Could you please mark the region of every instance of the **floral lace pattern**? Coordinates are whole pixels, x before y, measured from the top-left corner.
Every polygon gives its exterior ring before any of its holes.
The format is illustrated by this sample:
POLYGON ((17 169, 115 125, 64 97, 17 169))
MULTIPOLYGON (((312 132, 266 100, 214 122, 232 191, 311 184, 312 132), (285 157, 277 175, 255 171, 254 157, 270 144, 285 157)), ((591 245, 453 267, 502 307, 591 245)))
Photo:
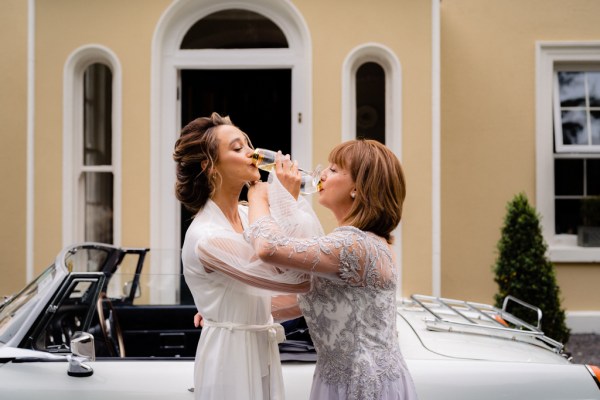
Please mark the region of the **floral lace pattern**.
POLYGON ((318 270, 321 263, 331 265, 334 259, 338 266, 337 277, 326 276, 319 274, 313 275, 311 292, 299 296, 299 303, 308 325, 317 351, 317 373, 322 381, 329 385, 340 386, 348 399, 378 399, 386 386, 399 380, 406 382, 411 381, 398 345, 396 326, 396 299, 397 273, 388 244, 381 238, 353 227, 340 227, 328 235, 308 240, 296 239, 282 236, 273 220, 267 217, 254 222, 247 234, 248 241, 261 240, 272 254, 284 252, 291 263, 310 263, 312 269, 318 270))

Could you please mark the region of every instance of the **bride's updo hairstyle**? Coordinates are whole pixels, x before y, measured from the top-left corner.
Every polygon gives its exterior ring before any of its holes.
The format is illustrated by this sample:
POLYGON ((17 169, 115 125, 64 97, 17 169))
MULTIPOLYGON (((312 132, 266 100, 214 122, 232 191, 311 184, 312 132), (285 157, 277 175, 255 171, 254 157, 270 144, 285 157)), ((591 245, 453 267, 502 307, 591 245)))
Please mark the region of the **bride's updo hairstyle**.
POLYGON ((403 170, 397 157, 389 148, 375 140, 359 139, 344 142, 335 147, 329 155, 329 161, 343 169, 349 171, 356 188, 356 195, 344 223, 375 234, 386 239, 388 243, 392 243, 391 233, 401 221, 403 204, 406 194, 406 186, 403 170))
POLYGON ((201 117, 190 122, 182 129, 179 139, 176 141, 173 156, 176 163, 176 176, 175 193, 178 200, 190 211, 195 214, 204 207, 209 198, 213 196, 222 178, 214 167, 218 161, 219 142, 216 127, 223 125, 234 125, 229 118, 214 112, 210 117, 201 117))

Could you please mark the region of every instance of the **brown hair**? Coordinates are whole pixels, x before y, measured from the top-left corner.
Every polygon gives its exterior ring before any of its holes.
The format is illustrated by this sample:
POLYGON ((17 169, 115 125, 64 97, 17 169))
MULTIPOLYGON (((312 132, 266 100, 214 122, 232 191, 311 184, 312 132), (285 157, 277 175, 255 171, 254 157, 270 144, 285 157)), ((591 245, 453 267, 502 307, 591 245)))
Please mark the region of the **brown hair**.
POLYGON ((218 153, 219 143, 216 133, 216 127, 224 125, 233 125, 229 117, 213 112, 210 117, 197 118, 189 123, 182 129, 179 139, 176 141, 173 156, 176 163, 176 176, 175 193, 178 200, 189 210, 194 213, 198 212, 214 194, 221 178, 214 167, 218 160, 218 153))
POLYGON ((406 195, 406 186, 403 170, 398 159, 392 151, 384 145, 374 140, 359 139, 341 143, 332 150, 329 156, 329 162, 336 164, 341 168, 349 171, 356 187, 356 196, 350 209, 343 222, 363 230, 374 233, 386 239, 388 243, 392 243, 391 233, 401 221, 403 203, 406 195))

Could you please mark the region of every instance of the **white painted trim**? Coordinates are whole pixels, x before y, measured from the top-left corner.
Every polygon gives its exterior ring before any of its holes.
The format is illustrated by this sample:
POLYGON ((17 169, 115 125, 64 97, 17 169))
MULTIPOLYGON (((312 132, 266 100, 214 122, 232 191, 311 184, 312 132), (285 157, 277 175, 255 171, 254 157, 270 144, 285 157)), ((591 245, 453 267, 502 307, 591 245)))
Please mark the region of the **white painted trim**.
POLYGON ((72 52, 65 63, 63 74, 63 197, 62 205, 63 209, 62 219, 63 223, 62 235, 63 247, 82 240, 78 233, 79 228, 77 222, 80 217, 76 215, 79 208, 77 199, 78 193, 78 185, 74 170, 79 171, 79 159, 81 155, 81 137, 83 122, 82 108, 83 100, 83 75, 87 67, 94 63, 102 63, 108 66, 112 72, 112 164, 109 169, 113 174, 114 195, 113 202, 113 225, 114 245, 121 245, 122 181, 121 173, 122 133, 122 70, 121 65, 115 53, 102 45, 90 44, 81 47, 72 52))
MULTIPOLYGON (((309 31, 301 14, 289 0, 256 0, 250 3, 234 0, 179 0, 173 2, 160 18, 153 36, 152 51, 150 130, 151 139, 150 184, 150 219, 151 249, 180 249, 180 222, 179 203, 174 196, 175 165, 172 159, 172 150, 180 130, 180 113, 176 96, 178 84, 179 70, 210 68, 214 69, 287 68, 292 69, 292 135, 291 152, 301 165, 312 165, 312 46, 309 31), (289 49, 209 50, 179 50, 181 40, 190 27, 198 20, 211 13, 230 8, 244 9, 260 13, 275 22, 285 34, 289 44, 289 49), (295 117, 302 112, 302 123, 295 117)), ((179 265, 156 265, 152 265, 154 273, 178 273, 179 265)))
POLYGON ((441 49, 440 16, 440 4, 441 0, 432 0, 432 292, 433 296, 441 296, 441 77, 441 60, 440 53, 441 49))
POLYGON ((28 38, 27 67, 27 155, 26 208, 26 282, 30 282, 34 276, 34 242, 35 216, 34 212, 35 178, 35 89, 35 0, 28 0, 28 38))
MULTIPOLYGON (((349 52, 342 65, 342 91, 341 95, 342 111, 342 124, 341 140, 344 141, 356 139, 356 74, 359 67, 366 62, 374 62, 380 65, 384 70, 386 79, 385 86, 386 127, 385 136, 386 145, 402 160, 402 70, 400 62, 392 50, 380 43, 369 42, 356 47, 349 52)), ((402 259, 402 223, 392 232, 395 239, 393 245, 400 274, 398 296, 402 297, 402 272, 403 268, 402 259)))
POLYGON ((600 311, 566 311, 566 325, 571 329, 571 333, 591 333, 600 334, 600 311))
POLYGON ((600 62, 600 42, 536 42, 536 207, 541 216, 542 231, 545 239, 548 244, 548 255, 550 260, 554 262, 579 262, 590 263, 600 261, 600 248, 587 248, 577 247, 574 235, 555 235, 554 192, 554 166, 553 143, 554 139, 553 130, 553 111, 552 107, 554 67, 559 63, 592 62, 596 63, 600 62))

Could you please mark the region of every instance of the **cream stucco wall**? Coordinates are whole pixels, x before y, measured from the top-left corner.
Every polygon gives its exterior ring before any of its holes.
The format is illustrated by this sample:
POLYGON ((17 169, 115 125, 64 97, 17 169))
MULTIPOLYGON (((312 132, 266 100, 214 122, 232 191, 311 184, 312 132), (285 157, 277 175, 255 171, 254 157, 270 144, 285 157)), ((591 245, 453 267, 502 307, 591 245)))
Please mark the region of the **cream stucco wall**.
MULTIPOLYGON (((36 75, 42 83, 37 94, 36 124, 45 126, 43 130, 36 130, 36 160, 36 203, 35 254, 36 273, 52 257, 61 244, 62 115, 62 102, 47 99, 62 99, 62 77, 64 62, 75 49, 85 44, 100 44, 112 50, 120 61, 123 72, 122 174, 123 178, 122 244, 129 246, 147 246, 149 242, 149 134, 151 40, 157 21, 168 5, 168 1, 113 2, 107 1, 82 4, 77 0, 49 1, 40 0, 37 4, 37 50, 36 75)), ((430 156, 431 84, 430 50, 431 43, 430 2, 396 1, 382 2, 386 13, 363 2, 343 2, 345 18, 332 22, 331 16, 339 13, 340 3, 309 0, 294 3, 306 21, 313 43, 313 159, 326 163, 328 150, 341 141, 341 91, 342 67, 344 60, 353 49, 368 42, 377 42, 390 48, 402 63, 403 105, 403 160, 410 187, 405 211, 403 248, 404 280, 405 293, 429 292, 431 288, 430 184, 431 162, 430 156)), ((333 228, 333 221, 328 211, 320 209, 319 213, 328 229, 333 228)))
MULTIPOLYGON (((496 290, 492 270, 506 203, 517 193, 523 190, 535 204, 535 43, 539 40, 598 40, 600 28, 595 19, 600 5, 595 0, 572 0, 567 7, 562 0, 443 0, 441 7, 441 63, 442 295, 489 302, 496 290)), ((148 246, 150 241, 150 110, 152 37, 161 16, 173 2, 169 0, 108 0, 83 2, 79 0, 35 0, 35 144, 34 265, 36 274, 50 262, 62 245, 63 91, 63 69, 70 54, 82 45, 98 44, 110 49, 119 60, 122 70, 122 198, 121 244, 128 246, 148 246)), ((313 161, 325 164, 328 151, 341 140, 342 64, 352 49, 372 41, 388 47, 398 57, 402 72, 402 159, 407 177, 408 191, 403 222, 403 293, 432 293, 432 272, 432 2, 427 0, 378 0, 376 4, 355 0, 296 0, 292 3, 302 15, 312 40, 312 81, 313 161)), ((3 189, 1 205, 3 219, 0 294, 19 289, 25 281, 26 232, 27 36, 27 1, 5 0, 0 5, 0 52, 11 56, 0 61, 3 89, 0 93, 0 119, 3 127, 0 163, 3 189)), ((558 265, 557 272, 566 308, 573 310, 600 309, 600 293, 590 290, 599 277, 600 266, 588 265, 558 265)), ((316 207, 328 231, 335 226, 329 211, 316 207)))
POLYGON ((0 203, 0 219, 1 223, 0 236, 0 296, 10 294, 25 284, 26 280, 25 258, 26 254, 26 206, 27 142, 27 29, 28 23, 27 2, 20 0, 5 0, 0 6, 0 182, 1 188, 0 203))
MULTIPOLYGON (((535 138, 535 41, 566 41, 599 40, 600 26, 597 22, 600 3, 592 0, 541 0, 517 1, 444 0, 441 5, 442 127, 442 290, 443 296, 454 296, 489 302, 498 287, 493 281, 492 266, 494 262, 507 202, 518 192, 525 192, 534 206, 536 201, 535 138)), ((600 309, 600 292, 591 287, 599 281, 600 265, 575 266, 558 264, 557 269, 558 283, 562 288, 563 306, 570 310, 600 309)))
POLYGON ((38 82, 36 96, 36 158, 35 181, 36 200, 35 211, 35 265, 36 273, 48 263, 62 246, 62 163, 63 69, 70 54, 83 45, 99 44, 113 51, 121 64, 122 72, 122 197, 121 244, 127 246, 149 246, 149 203, 150 129, 149 125, 150 99, 151 41, 157 22, 170 1, 107 1, 83 2, 75 0, 37 0, 36 5, 36 78, 38 82))
MULTIPOLYGON (((380 2, 378 7, 363 1, 342 1, 299 0, 294 2, 306 20, 312 38, 313 50, 313 135, 314 160, 326 165, 329 150, 341 141, 341 95, 342 67, 344 60, 353 49, 368 42, 377 42, 390 48, 398 58, 402 67, 402 160, 407 178, 408 193, 403 216, 403 259, 403 293, 431 293, 431 22, 431 3, 427 1, 397 0, 380 2)), ((330 212, 318 206, 318 212, 327 229, 332 229, 336 224, 330 212)))

